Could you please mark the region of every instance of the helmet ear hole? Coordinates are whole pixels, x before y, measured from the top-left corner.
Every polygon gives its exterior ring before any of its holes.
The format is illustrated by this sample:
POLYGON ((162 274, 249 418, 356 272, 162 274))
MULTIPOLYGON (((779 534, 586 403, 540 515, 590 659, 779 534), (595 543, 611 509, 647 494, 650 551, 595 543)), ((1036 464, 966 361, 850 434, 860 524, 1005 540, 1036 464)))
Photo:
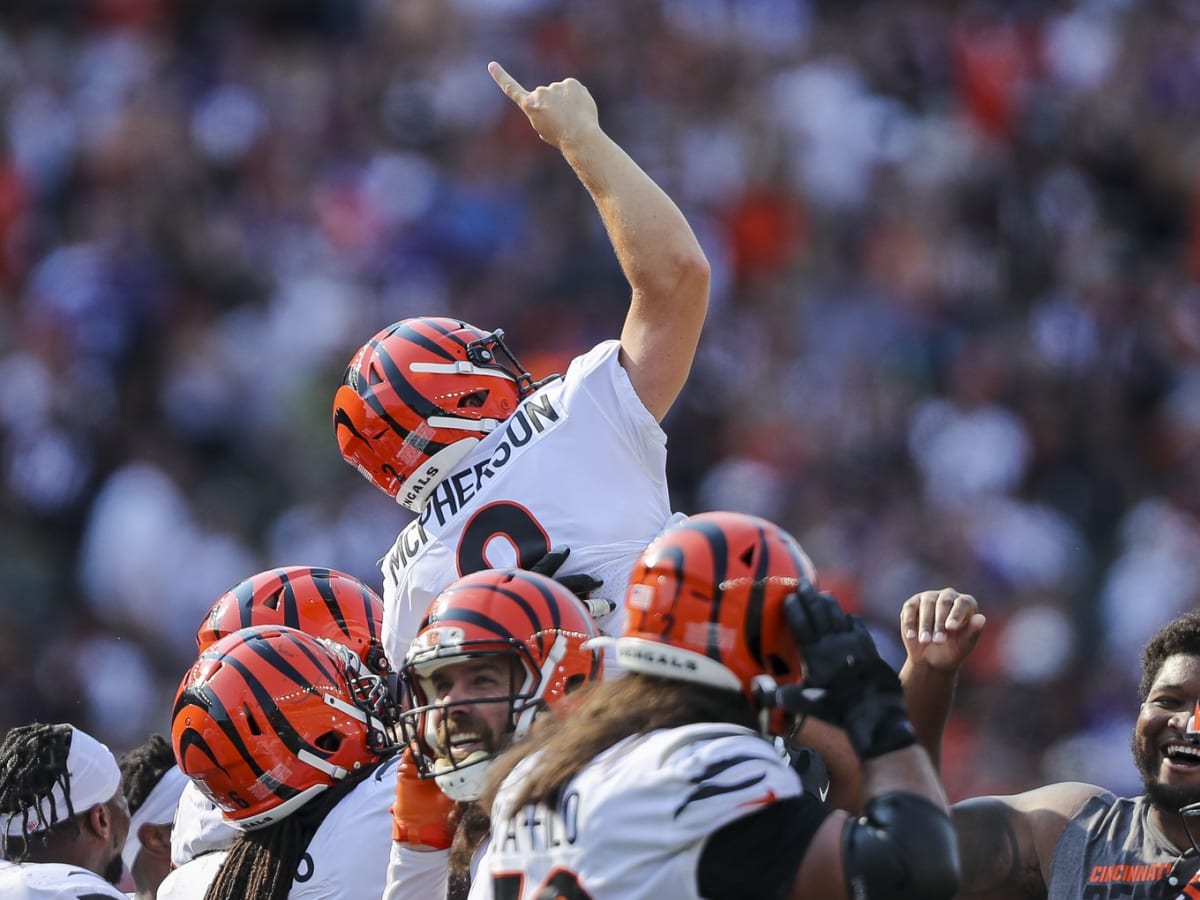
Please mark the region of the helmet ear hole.
POLYGON ((279 607, 281 592, 277 591, 264 598, 263 602, 263 606, 272 610, 277 610, 279 607))
POLYGON ((243 704, 243 712, 245 716, 248 728, 253 735, 257 736, 261 736, 263 732, 248 704, 243 704))
POLYGON ((750 568, 755 557, 756 545, 752 544, 741 553, 740 560, 743 566, 750 568))
POLYGON ((771 654, 766 661, 766 667, 772 676, 777 678, 792 674, 787 662, 777 655, 771 654))
POLYGON ((463 396, 457 403, 457 408, 478 408, 483 406, 488 398, 489 392, 485 390, 481 390, 463 396))
POLYGON ((342 736, 333 731, 328 731, 317 738, 314 742, 315 746, 327 752, 334 753, 340 748, 342 741, 342 736))

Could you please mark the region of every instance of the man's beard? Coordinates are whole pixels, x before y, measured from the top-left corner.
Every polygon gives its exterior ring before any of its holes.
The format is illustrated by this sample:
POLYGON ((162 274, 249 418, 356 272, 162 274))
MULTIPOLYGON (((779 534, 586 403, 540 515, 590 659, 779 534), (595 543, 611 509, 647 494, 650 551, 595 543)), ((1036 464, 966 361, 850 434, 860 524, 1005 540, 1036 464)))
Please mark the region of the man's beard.
POLYGON ((1144 792, 1151 803, 1157 809, 1168 812, 1176 812, 1185 806, 1200 802, 1200 787, 1186 787, 1162 784, 1158 778, 1160 755, 1156 750, 1144 742, 1140 743, 1136 732, 1130 745, 1136 765, 1142 778, 1144 792))
POLYGON ((124 872, 124 867, 122 857, 118 852, 109 862, 101 876, 112 885, 117 885, 120 881, 124 872))
POLYGON ((490 727, 482 720, 474 716, 445 720, 438 729, 438 757, 456 765, 464 761, 471 754, 453 749, 450 742, 457 734, 474 734, 478 736, 477 742, 483 751, 492 757, 497 751, 497 740, 490 727))

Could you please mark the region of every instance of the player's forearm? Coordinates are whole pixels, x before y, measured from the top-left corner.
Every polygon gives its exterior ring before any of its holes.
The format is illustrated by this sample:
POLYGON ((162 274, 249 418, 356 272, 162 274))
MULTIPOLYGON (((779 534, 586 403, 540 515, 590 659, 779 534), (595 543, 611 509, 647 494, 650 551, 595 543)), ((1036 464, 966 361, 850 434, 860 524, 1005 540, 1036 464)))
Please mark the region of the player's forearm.
POLYGON ((949 808, 942 785, 927 755, 920 746, 914 745, 865 761, 863 767, 863 800, 897 791, 912 793, 925 798, 947 812, 949 808))
POLYGON ((914 665, 911 660, 907 660, 899 673, 904 692, 905 706, 919 743, 927 752, 935 769, 940 771, 942 739, 954 696, 957 678, 955 674, 932 669, 927 666, 914 665))
POLYGON ((442 850, 430 852, 419 851, 405 845, 393 844, 388 870, 388 882, 381 900, 424 900, 435 897, 445 897, 447 888, 450 850, 442 850))
POLYGON ((689 224, 675 203, 624 150, 597 126, 561 146, 560 150, 595 202, 619 262, 636 298, 640 296, 653 301, 706 304, 709 269, 707 260, 689 224))

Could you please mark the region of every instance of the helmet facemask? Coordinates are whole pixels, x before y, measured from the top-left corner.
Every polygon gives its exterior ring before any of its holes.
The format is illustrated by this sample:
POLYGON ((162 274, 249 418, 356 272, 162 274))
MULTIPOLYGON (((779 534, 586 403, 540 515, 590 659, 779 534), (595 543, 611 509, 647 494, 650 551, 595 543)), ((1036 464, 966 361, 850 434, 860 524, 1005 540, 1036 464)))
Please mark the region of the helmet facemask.
MULTIPOLYGON (((402 738, 419 750, 414 756, 420 777, 436 779, 446 796, 456 800, 478 799, 492 759, 528 731, 529 725, 541 704, 539 699, 541 678, 522 643, 498 649, 495 642, 465 642, 444 653, 435 651, 424 660, 414 662, 411 651, 404 678, 410 701, 401 716, 402 738), (497 676, 502 680, 493 694, 446 701, 439 700, 446 689, 438 674, 450 666, 477 664, 481 662, 502 662, 504 671, 497 676), (456 751, 455 741, 468 737, 470 750, 456 751), (497 704, 503 704, 503 713, 496 714, 497 704)), ((457 670, 474 678, 473 670, 457 670)))
MULTIPOLYGON (((488 767, 496 755, 527 734, 537 714, 548 707, 542 695, 547 679, 536 668, 525 646, 517 642, 504 649, 495 649, 495 641, 459 644, 453 651, 424 662, 412 662, 407 669, 405 681, 411 696, 411 706, 401 716, 403 738, 417 747, 416 761, 420 777, 435 779, 443 791, 454 800, 473 800, 479 796, 488 767), (501 660, 507 661, 507 681, 494 695, 444 701, 438 699, 445 689, 438 681, 438 672, 452 665, 501 660), (489 709, 503 703, 503 715, 476 714, 477 707, 489 709), (469 738, 469 750, 456 752, 455 740, 469 738)), ((552 671, 561 656, 552 651, 545 665, 552 671)), ((565 644, 565 639, 560 636, 555 644, 565 644)))
POLYGON ((578 598, 548 576, 517 569, 493 569, 465 575, 436 597, 407 653, 401 674, 407 703, 402 718, 403 739, 416 749, 417 767, 423 778, 435 778, 444 792, 455 800, 473 800, 482 788, 488 764, 495 754, 528 733, 540 711, 551 709, 577 687, 601 677, 603 652, 592 644, 597 635, 594 622, 578 598), (438 733, 443 721, 456 719, 466 732, 455 747, 453 728, 438 733), (469 664, 492 668, 477 680, 469 664), (486 729, 470 718, 483 717, 486 729), (505 661, 502 674, 497 661, 505 661))

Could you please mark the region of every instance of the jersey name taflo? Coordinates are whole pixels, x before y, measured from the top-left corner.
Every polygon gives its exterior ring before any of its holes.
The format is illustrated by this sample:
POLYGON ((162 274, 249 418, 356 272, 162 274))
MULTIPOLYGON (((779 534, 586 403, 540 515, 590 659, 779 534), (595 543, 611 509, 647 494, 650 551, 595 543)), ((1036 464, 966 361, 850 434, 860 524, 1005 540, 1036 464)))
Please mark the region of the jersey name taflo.
POLYGON ((767 741, 751 731, 734 725, 699 724, 628 738, 602 753, 567 784, 556 807, 513 807, 522 774, 538 764, 536 756, 526 760, 505 780, 493 807, 491 840, 472 886, 471 899, 601 896, 651 900, 698 898, 697 872, 706 839, 720 828, 776 802, 801 795, 801 781, 767 741))

